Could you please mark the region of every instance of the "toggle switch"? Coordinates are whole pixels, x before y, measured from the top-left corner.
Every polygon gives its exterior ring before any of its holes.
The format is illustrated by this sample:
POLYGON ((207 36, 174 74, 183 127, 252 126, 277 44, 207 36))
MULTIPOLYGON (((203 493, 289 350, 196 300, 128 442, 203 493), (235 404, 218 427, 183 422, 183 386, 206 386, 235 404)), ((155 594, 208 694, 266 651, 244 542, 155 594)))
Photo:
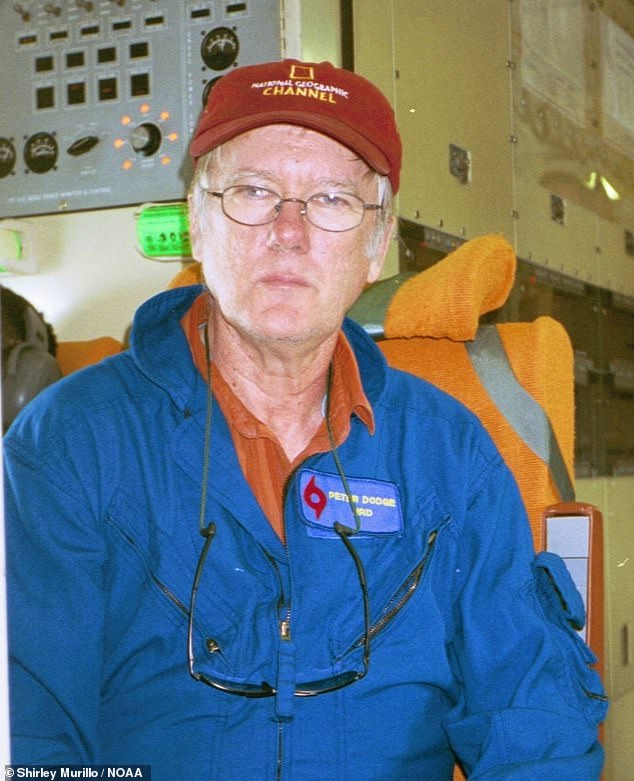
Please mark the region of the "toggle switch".
POLYGON ((67 150, 67 153, 73 156, 80 156, 87 153, 95 147, 99 141, 99 137, 92 135, 88 135, 74 141, 67 150))

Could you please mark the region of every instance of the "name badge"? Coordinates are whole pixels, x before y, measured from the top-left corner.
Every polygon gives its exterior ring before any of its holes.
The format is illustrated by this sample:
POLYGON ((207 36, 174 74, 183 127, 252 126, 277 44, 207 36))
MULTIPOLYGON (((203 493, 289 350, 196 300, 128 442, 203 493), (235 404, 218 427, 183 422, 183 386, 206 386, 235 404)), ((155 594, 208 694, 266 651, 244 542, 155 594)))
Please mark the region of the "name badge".
POLYGON ((334 524, 338 522, 346 526, 355 528, 356 524, 351 500, 360 523, 360 535, 365 536, 388 535, 400 535, 403 527, 403 519, 398 488, 394 483, 371 479, 347 478, 349 492, 347 492, 339 475, 332 474, 304 468, 299 475, 299 496, 302 516, 311 537, 331 537, 335 535, 334 524))

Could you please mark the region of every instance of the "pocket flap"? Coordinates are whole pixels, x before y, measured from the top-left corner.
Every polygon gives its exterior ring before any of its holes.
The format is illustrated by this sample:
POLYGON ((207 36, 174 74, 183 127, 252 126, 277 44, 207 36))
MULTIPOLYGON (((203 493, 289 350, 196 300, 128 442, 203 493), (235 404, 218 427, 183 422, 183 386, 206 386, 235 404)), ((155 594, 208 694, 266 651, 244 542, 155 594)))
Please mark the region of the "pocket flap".
POLYGON ((558 555, 548 552, 541 552, 534 558, 533 569, 539 598, 550 619, 561 625, 566 622, 576 630, 581 630, 585 626, 586 614, 583 600, 564 562, 558 555))

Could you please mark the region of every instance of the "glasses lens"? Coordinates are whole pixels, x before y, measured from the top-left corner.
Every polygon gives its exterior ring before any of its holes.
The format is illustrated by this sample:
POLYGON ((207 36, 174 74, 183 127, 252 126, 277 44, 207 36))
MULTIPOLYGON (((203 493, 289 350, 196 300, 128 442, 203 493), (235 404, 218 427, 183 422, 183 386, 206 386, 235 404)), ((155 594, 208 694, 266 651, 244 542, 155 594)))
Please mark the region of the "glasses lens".
POLYGON ((242 185, 227 188, 222 195, 223 210, 228 217, 239 223, 247 225, 262 225, 272 221, 277 215, 277 206, 281 197, 276 193, 265 188, 254 186, 242 185))
MULTIPOLYGON (((192 675, 196 680, 206 684, 211 687, 220 691, 249 698, 263 698, 277 695, 276 689, 264 681, 261 685, 245 683, 235 683, 212 677, 194 671, 192 675)), ((367 666, 361 671, 349 671, 327 679, 306 683, 298 683, 295 690, 295 696, 302 697, 309 697, 332 692, 345 687, 363 678, 367 672, 367 666)))
POLYGON ((335 691, 345 687, 359 680, 365 676, 367 672, 367 665, 363 671, 349 671, 333 677, 310 683, 298 683, 296 688, 295 695, 301 697, 308 697, 335 691))
POLYGON ((328 193, 319 193, 312 196, 306 202, 307 217, 312 224, 322 229, 334 232, 340 232, 350 230, 360 225, 363 218, 365 209, 363 200, 353 194, 342 192, 332 192, 328 193))

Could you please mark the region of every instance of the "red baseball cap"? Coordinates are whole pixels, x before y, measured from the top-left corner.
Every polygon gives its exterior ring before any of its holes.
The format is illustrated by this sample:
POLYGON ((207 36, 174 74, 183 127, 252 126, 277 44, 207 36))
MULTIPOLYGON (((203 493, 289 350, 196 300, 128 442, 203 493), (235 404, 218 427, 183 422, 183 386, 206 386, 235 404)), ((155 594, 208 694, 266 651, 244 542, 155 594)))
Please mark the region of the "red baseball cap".
POLYGON ((195 159, 226 141, 248 130, 271 124, 296 124, 321 132, 350 148, 373 169, 389 178, 395 194, 398 190, 401 164, 402 148, 391 105, 381 91, 364 77, 326 62, 310 63, 289 59, 241 67, 224 75, 212 89, 193 136, 189 151, 195 159))

